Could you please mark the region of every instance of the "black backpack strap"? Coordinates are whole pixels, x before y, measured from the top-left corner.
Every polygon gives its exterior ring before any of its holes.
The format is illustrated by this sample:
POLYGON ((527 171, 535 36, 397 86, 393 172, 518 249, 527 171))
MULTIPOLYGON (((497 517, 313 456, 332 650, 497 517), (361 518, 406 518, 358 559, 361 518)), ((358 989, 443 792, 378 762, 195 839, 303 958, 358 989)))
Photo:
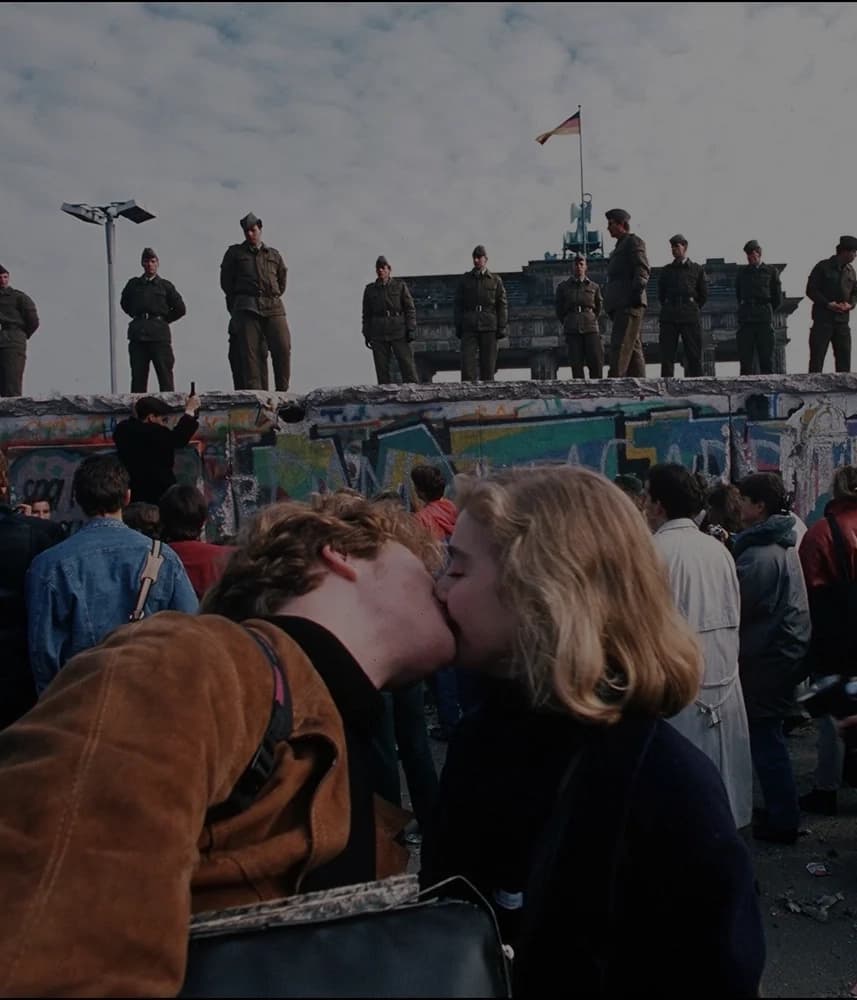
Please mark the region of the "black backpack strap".
POLYGON ((842 582, 853 582, 853 577, 851 571, 847 554, 847 548, 843 534, 840 526, 833 514, 828 513, 826 516, 830 529, 835 554, 839 572, 842 582))
POLYGON ((289 738, 293 730, 293 705, 285 673, 273 648, 265 636, 251 627, 243 626, 265 655, 271 668, 274 684, 271 714, 265 733, 251 760, 226 800, 209 809, 206 819, 208 823, 234 816, 247 809, 256 799, 275 771, 276 765, 276 744, 289 738))

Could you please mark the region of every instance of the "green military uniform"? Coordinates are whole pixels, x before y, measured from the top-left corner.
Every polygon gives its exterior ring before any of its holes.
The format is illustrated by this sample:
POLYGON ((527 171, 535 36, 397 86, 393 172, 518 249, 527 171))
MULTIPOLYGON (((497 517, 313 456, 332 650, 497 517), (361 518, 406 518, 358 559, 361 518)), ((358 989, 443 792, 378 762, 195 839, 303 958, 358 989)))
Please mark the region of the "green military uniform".
POLYGON ((391 369, 392 355, 397 360, 402 382, 417 382, 418 378, 410 342, 416 330, 416 313, 414 303, 408 287, 402 280, 391 277, 385 282, 380 279, 365 286, 362 308, 362 328, 364 340, 372 350, 378 384, 388 384, 394 382, 391 369))
MULTIPOLYGON (((485 268, 483 272, 475 267, 464 275, 456 291, 454 307, 454 322, 456 335, 461 341, 461 381, 494 380, 497 360, 497 341, 505 337, 508 323, 508 314, 506 294, 501 277, 485 268)), ((474 257, 486 256, 483 246, 474 249, 474 257)))
POLYGON ((182 298, 172 283, 157 274, 150 278, 144 274, 130 279, 124 287, 120 300, 121 309, 132 318, 128 328, 129 353, 131 372, 131 393, 147 393, 150 361, 154 367, 160 391, 174 391, 174 355, 171 343, 170 324, 186 315, 186 308, 182 298))
MULTIPOLYGON (((229 326, 229 359, 235 389, 268 389, 267 354, 271 354, 276 390, 281 391, 289 390, 291 339, 282 298, 286 290, 287 268, 279 251, 263 243, 254 247, 247 240, 228 247, 221 265, 220 282, 231 318, 229 326)), ((252 213, 241 220, 242 228, 246 231, 261 222, 252 213)))
POLYGON ((599 285, 585 277, 580 279, 573 276, 556 286, 555 305, 557 318, 562 322, 568 350, 568 355, 573 378, 584 379, 584 366, 588 367, 590 379, 601 379, 603 374, 603 349, 598 319, 602 310, 602 299, 599 285))
MULTIPOLYGON (((702 376, 702 335, 700 310, 707 300, 707 286, 704 267, 685 258, 679 261, 675 259, 661 269, 658 285, 658 294, 661 307, 660 315, 659 344, 661 359, 661 376, 667 378, 673 378, 678 343, 681 339, 684 351, 684 376, 689 377, 702 376)), ((677 240, 674 236, 670 243, 687 243, 681 238, 677 240)))
MULTIPOLYGON (((604 291, 604 307, 612 322, 610 347, 611 351, 610 377, 645 377, 645 360, 642 346, 641 331, 647 305, 647 286, 650 272, 645 243, 638 235, 629 232, 619 238, 607 264, 607 284, 604 291)), ((620 212, 629 219, 624 210, 612 210, 608 214, 620 212)))
MULTIPOLYGON (((8 286, 0 289, 0 397, 22 396, 27 341, 39 327, 39 316, 33 300, 23 292, 8 286)), ((8 273, 5 268, 0 268, 3 273, 8 273)))
MULTIPOLYGON (((812 325, 809 338, 810 354, 809 373, 822 371, 828 347, 832 342, 836 372, 849 372, 851 367, 851 350, 850 313, 832 311, 828 304, 834 302, 845 302, 853 307, 857 302, 857 274, 850 263, 840 261, 839 256, 835 255, 816 264, 809 276, 806 293, 813 303, 812 312, 812 325)), ((857 245, 852 246, 844 241, 855 239, 843 237, 840 244, 847 249, 857 249, 857 245)))
MULTIPOLYGON (((754 374, 754 353, 758 355, 759 369, 760 374, 773 374, 773 360, 775 341, 773 326, 773 314, 781 305, 783 297, 779 274, 775 267, 763 263, 739 266, 736 279, 736 294, 738 302, 738 327, 736 339, 741 375, 754 374)), ((745 253, 760 249, 756 241, 749 241, 745 246, 745 253)))

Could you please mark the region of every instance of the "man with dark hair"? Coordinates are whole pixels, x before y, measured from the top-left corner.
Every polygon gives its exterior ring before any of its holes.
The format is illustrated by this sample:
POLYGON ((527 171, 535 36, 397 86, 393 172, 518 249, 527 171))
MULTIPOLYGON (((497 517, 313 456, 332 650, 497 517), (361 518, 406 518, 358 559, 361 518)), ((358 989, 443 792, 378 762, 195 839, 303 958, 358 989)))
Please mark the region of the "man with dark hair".
POLYGON ((645 496, 645 514, 654 533, 654 543, 666 563, 675 604, 696 633, 703 656, 704 671, 698 699, 670 720, 675 728, 707 755, 720 770, 737 828, 748 826, 752 817, 752 771, 747 718, 738 670, 740 605, 739 585, 733 560, 724 546, 698 529, 695 520, 703 506, 704 494, 696 477, 680 464, 661 464, 650 467, 645 496))
POLYGON ((36 698, 27 645, 27 623, 25 597, 25 575, 33 559, 42 552, 63 540, 62 528, 47 521, 15 513, 8 505, 9 493, 9 471, 6 456, 0 450, 0 651, 0 730, 13 723, 35 704, 36 698))
POLYGON ((749 240, 743 247, 747 260, 747 266, 738 266, 736 278, 736 295, 738 302, 738 327, 736 339, 741 375, 754 374, 754 357, 758 357, 758 369, 761 374, 773 374, 773 361, 775 341, 773 326, 773 315, 781 305, 783 297, 779 273, 775 267, 762 263, 762 248, 757 240, 749 240))
POLYGON ((21 396, 23 391, 23 377, 26 361, 27 341, 39 328, 39 316, 33 300, 23 292, 10 286, 10 272, 0 264, 0 397, 21 396))
POLYGON ((378 384, 388 384, 393 382, 391 362, 394 355, 398 364, 401 381, 406 383, 419 381, 410 344, 416 331, 416 313, 412 296, 404 281, 391 277, 391 265, 383 254, 376 259, 376 280, 365 286, 362 307, 362 331, 366 346, 372 350, 378 384))
POLYGON ((113 435, 119 458, 130 474, 131 502, 158 503, 164 492, 177 481, 174 472, 175 452, 188 444, 199 425, 196 415, 201 404, 197 396, 188 396, 183 414, 173 429, 168 426, 167 420, 172 408, 162 400, 151 395, 137 401, 131 416, 116 425, 113 435))
POLYGON ((271 353, 276 389, 283 392, 289 389, 291 344, 290 333, 282 300, 287 285, 287 268, 280 252, 262 241, 262 220, 250 213, 240 220, 245 240, 228 248, 221 263, 220 280, 230 318, 229 329, 229 359, 235 389, 268 389, 267 356, 271 353))
POLYGON ((199 599, 219 579, 234 547, 213 544, 200 539, 208 513, 208 506, 204 496, 195 486, 177 484, 170 487, 162 497, 159 504, 162 538, 167 541, 179 557, 199 599))
POLYGON ((661 306, 659 322, 659 346, 661 357, 661 377, 673 378, 677 348, 680 339, 684 350, 684 377, 702 376, 702 334, 700 310, 707 300, 707 286, 704 268, 687 257, 688 240, 682 234, 676 234, 669 240, 673 261, 661 269, 658 284, 658 295, 661 306))
POLYGON ((122 511, 122 518, 125 525, 152 539, 161 539, 161 531, 160 511, 158 505, 139 501, 128 504, 122 511))
POLYGON ((610 346, 611 350, 610 377, 645 377, 645 362, 641 338, 642 325, 647 305, 647 287, 650 271, 644 240, 630 231, 630 215, 625 209, 610 209, 606 214, 609 234, 616 240, 616 245, 609 259, 607 269, 607 283, 604 293, 604 307, 612 322, 610 346))
MULTIPOLYGON (((74 497, 88 519, 80 531, 35 558, 26 576, 30 660, 37 691, 40 695, 72 656, 99 643, 109 632, 128 621, 140 591, 142 570, 147 566, 152 547, 149 539, 122 523, 122 509, 129 501, 129 476, 125 468, 114 455, 94 455, 83 460, 75 471, 73 486, 74 497)), ((194 613, 198 607, 197 599, 176 554, 164 547, 162 564, 145 603, 146 613, 169 609, 194 613)))
POLYGON ((736 536, 733 549, 741 590, 740 672, 749 722, 752 757, 765 802, 766 816, 753 830, 757 839, 786 844, 794 843, 798 835, 799 805, 792 767, 783 732, 783 720, 792 714, 794 688, 806 675, 806 661, 810 640, 810 620, 806 586, 796 546, 795 520, 788 512, 788 498, 781 476, 771 473, 753 473, 738 483, 743 531, 736 536))
POLYGON ((417 520, 436 538, 443 541, 449 538, 454 528, 457 515, 457 508, 451 500, 444 498, 446 480, 441 470, 434 466, 426 465, 417 465, 411 471, 411 479, 418 499, 422 505, 416 514, 417 520))
POLYGON ((506 336, 508 321, 508 308, 505 288, 501 277, 487 268, 487 252, 482 244, 475 246, 472 254, 473 269, 464 275, 456 290, 454 306, 454 320, 455 332, 461 343, 461 381, 493 381, 495 377, 498 347, 496 342, 506 336))
POLYGON ((849 372, 851 367, 851 348, 850 313, 857 303, 857 274, 853 266, 857 250, 857 237, 844 235, 839 239, 835 255, 816 264, 809 276, 805 294, 812 302, 812 325, 809 337, 810 354, 809 373, 822 372, 828 347, 832 342, 836 372, 849 372))
POLYGON ((121 293, 120 305, 124 312, 132 317, 128 330, 132 393, 146 393, 148 386, 149 364, 153 364, 161 392, 174 391, 173 369, 175 360, 171 344, 170 324, 187 314, 184 301, 173 284, 158 274, 159 260, 154 250, 148 247, 143 250, 141 258, 143 274, 130 279, 121 293))
POLYGON ((631 473, 615 475, 613 482, 617 486, 631 499, 634 504, 641 512, 644 510, 645 502, 644 486, 642 480, 636 475, 631 473))

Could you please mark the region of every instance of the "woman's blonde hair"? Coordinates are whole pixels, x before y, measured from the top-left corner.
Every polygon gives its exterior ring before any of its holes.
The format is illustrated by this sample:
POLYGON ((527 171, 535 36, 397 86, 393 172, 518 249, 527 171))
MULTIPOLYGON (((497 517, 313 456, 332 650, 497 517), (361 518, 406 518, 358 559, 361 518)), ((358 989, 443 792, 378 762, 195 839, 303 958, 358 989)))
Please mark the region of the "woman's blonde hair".
POLYGON ((501 568, 498 588, 502 600, 518 618, 514 657, 527 678, 536 703, 558 705, 586 720, 611 723, 630 711, 670 717, 695 698, 701 679, 701 656, 694 635, 675 607, 664 566, 638 509, 622 491, 599 474, 576 466, 509 470, 484 479, 456 479, 458 505, 491 532, 501 568))

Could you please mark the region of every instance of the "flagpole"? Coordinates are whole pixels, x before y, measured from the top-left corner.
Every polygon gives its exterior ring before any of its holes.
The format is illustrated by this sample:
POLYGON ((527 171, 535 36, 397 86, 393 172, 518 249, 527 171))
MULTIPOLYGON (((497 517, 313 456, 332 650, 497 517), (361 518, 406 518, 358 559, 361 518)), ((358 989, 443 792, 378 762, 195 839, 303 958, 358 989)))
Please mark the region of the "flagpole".
POLYGON ((587 225, 584 196, 583 162, 582 143, 582 117, 581 113, 582 107, 579 103, 578 107, 579 125, 578 131, 580 163, 580 169, 581 215, 582 245, 584 258, 588 260, 587 233, 587 225))

